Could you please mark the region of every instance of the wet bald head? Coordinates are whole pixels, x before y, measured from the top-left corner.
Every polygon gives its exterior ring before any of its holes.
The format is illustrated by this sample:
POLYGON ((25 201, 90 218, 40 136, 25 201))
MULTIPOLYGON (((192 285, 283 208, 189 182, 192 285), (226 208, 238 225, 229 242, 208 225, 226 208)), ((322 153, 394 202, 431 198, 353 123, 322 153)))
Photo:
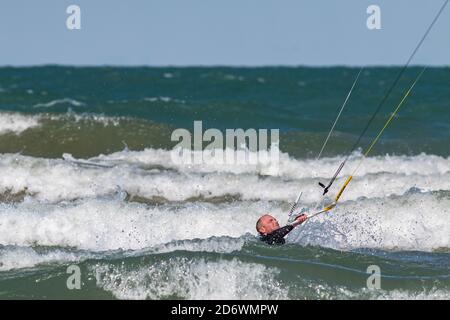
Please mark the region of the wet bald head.
POLYGON ((261 234, 268 234, 274 231, 279 228, 279 224, 277 220, 272 216, 268 214, 265 214, 259 218, 256 224, 256 230, 261 234))

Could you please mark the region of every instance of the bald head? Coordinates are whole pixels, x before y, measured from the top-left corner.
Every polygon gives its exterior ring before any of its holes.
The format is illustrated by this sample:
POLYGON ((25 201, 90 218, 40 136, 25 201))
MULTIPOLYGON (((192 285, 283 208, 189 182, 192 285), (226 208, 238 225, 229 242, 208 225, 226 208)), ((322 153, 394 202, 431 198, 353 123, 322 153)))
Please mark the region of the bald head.
POLYGON ((268 234, 274 231, 279 228, 279 224, 277 220, 272 216, 268 214, 265 214, 258 219, 256 226, 256 230, 261 234, 268 234))

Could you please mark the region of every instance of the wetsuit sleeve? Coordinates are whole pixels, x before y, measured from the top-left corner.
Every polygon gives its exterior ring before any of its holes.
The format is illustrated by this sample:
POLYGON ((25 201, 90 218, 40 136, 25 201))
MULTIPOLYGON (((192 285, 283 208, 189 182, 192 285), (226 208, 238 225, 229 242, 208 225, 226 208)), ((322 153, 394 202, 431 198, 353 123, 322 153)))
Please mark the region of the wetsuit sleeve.
POLYGON ((291 225, 287 225, 283 227, 276 230, 269 234, 261 236, 261 240, 271 245, 274 244, 282 244, 286 243, 284 237, 295 228, 291 225))

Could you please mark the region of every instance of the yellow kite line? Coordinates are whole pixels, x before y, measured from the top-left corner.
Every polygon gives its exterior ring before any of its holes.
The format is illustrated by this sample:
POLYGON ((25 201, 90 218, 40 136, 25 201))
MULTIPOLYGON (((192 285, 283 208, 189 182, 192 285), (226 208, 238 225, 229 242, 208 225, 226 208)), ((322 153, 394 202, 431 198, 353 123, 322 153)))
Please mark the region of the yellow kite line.
POLYGON ((424 67, 408 90, 406 92, 401 100, 388 119, 382 128, 364 153, 358 164, 350 176, 346 179, 344 183, 335 197, 334 202, 324 207, 322 210, 312 214, 307 218, 310 218, 324 212, 330 211, 331 209, 335 207, 345 189, 361 165, 364 160, 368 155, 383 133, 397 113, 403 105, 406 99, 410 94, 412 90, 423 74, 427 67, 424 67))

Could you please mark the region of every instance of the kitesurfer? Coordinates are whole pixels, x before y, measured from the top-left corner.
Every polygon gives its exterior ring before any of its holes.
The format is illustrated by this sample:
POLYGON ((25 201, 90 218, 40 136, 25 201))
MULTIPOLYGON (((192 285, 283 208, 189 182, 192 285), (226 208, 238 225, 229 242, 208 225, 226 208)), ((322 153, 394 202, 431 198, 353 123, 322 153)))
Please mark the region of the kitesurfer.
POLYGON ((266 214, 259 218, 256 224, 256 229, 258 232, 262 241, 270 245, 277 244, 284 244, 285 242, 284 237, 297 226, 301 224, 308 219, 306 214, 302 214, 297 217, 292 224, 289 224, 283 227, 280 227, 278 222, 272 215, 266 214))

